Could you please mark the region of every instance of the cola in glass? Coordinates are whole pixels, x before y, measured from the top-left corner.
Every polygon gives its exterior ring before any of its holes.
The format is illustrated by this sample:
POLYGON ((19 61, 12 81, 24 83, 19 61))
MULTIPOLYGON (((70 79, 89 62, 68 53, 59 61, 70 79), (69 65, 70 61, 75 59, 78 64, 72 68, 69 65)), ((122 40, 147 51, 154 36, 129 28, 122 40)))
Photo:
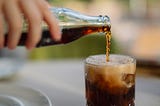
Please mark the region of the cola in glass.
POLYGON ((110 55, 110 59, 109 62, 106 62, 106 55, 95 55, 87 58, 85 62, 85 74, 86 94, 86 106, 135 106, 135 75, 136 65, 136 61, 135 59, 130 57, 131 56, 117 55, 110 55))

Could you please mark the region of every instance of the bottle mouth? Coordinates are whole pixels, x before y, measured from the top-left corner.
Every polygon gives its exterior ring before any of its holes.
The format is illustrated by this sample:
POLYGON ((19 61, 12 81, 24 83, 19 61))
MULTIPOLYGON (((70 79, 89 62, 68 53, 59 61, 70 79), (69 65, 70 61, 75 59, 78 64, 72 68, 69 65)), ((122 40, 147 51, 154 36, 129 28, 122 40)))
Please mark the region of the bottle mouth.
POLYGON ((101 22, 102 22, 107 26, 110 28, 111 28, 111 24, 109 16, 105 15, 106 16, 99 15, 99 17, 100 17, 98 21, 101 22))

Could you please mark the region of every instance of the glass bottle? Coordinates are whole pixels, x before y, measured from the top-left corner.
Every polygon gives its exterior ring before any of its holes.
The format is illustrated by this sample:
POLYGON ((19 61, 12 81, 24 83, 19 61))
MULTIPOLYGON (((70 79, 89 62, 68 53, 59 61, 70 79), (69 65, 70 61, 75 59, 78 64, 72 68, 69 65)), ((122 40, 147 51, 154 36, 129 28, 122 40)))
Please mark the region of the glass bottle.
MULTIPOLYGON (((49 10, 56 16, 56 17, 59 21, 59 25, 61 28, 62 33, 62 37, 60 41, 55 41, 51 38, 49 30, 47 24, 45 23, 42 24, 42 35, 41 39, 37 45, 37 47, 49 46, 52 45, 59 44, 63 44, 71 42, 84 36, 90 34, 100 32, 105 33, 103 32, 110 31, 110 20, 108 16, 101 16, 103 15, 97 16, 91 16, 85 15, 67 8, 54 8, 54 7, 49 10)), ((20 40, 18 44, 18 46, 24 46, 27 38, 27 24, 28 23, 24 22, 23 31, 20 40)), ((7 35, 6 33, 5 40, 5 44, 6 46, 7 35)))

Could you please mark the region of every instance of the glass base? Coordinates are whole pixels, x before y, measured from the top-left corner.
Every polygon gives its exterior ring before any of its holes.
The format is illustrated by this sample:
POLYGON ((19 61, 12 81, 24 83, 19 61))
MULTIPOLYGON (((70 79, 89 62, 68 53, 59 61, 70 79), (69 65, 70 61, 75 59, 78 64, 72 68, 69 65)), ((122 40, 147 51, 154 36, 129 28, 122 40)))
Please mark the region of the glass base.
POLYGON ((43 93, 38 90, 37 90, 30 88, 22 86, 14 85, 2 85, 4 84, 0 85, 0 106, 52 106, 51 102, 47 96, 43 93))
POLYGON ((24 106, 24 105, 21 101, 14 97, 2 95, 0 95, 0 106, 24 106))

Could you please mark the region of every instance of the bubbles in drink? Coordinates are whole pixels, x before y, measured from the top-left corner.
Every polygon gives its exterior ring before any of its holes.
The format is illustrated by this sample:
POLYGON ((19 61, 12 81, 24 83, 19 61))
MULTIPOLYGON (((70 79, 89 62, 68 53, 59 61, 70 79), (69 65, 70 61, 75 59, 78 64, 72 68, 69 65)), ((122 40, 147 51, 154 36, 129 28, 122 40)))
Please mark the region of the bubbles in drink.
POLYGON ((124 84, 127 85, 125 86, 129 88, 133 86, 135 82, 135 74, 123 74, 122 79, 124 82, 124 84))

